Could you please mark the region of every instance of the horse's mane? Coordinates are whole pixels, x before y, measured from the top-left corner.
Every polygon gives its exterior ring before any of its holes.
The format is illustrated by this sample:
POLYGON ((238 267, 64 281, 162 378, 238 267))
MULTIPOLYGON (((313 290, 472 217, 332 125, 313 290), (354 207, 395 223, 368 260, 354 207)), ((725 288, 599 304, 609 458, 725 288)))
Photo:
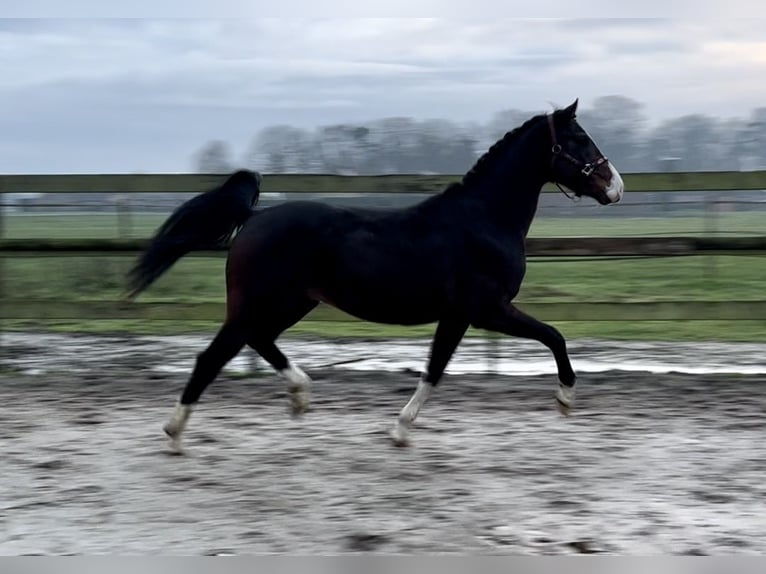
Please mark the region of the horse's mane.
POLYGON ((459 188, 463 188, 470 185, 485 175, 487 171, 494 162, 498 156, 502 154, 511 144, 518 140, 521 135, 527 131, 530 126, 537 123, 544 115, 536 115, 525 122, 516 128, 508 132, 499 140, 492 145, 487 152, 480 156, 473 166, 463 177, 461 182, 450 185, 447 189, 454 192, 459 188))

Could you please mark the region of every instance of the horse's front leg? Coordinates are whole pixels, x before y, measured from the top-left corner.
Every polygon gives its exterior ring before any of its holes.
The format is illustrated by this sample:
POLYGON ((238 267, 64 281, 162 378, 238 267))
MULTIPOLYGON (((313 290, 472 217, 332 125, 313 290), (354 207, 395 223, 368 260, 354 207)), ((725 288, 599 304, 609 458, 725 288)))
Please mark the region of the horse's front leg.
POLYGON ((468 327, 468 320, 456 317, 448 317, 441 319, 437 326, 426 371, 419 382, 416 391, 400 413, 395 426, 391 433, 391 438, 396 446, 409 446, 409 433, 420 410, 440 380, 450 359, 463 337, 468 327))
POLYGON ((566 342, 562 334, 554 327, 536 319, 521 311, 511 304, 507 304, 494 308, 483 308, 473 320, 472 325, 477 328, 493 331, 512 336, 539 341, 551 350, 557 364, 559 383, 555 396, 561 413, 567 415, 574 402, 576 376, 571 364, 567 350, 566 342))

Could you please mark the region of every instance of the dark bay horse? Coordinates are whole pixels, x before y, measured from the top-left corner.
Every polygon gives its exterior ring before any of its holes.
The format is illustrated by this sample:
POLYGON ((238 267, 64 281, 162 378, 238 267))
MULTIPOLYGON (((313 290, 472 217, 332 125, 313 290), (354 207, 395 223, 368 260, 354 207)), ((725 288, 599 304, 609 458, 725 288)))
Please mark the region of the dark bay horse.
POLYGON ((219 371, 247 344, 286 379, 294 414, 307 410, 311 379, 284 356, 275 343, 278 337, 323 301, 365 321, 404 325, 437 323, 427 367, 411 399, 401 411, 391 437, 397 445, 405 445, 417 414, 436 385, 469 326, 539 341, 551 350, 557 364, 559 384, 554 397, 566 410, 573 404, 576 376, 569 360, 565 339, 558 330, 520 311, 513 304, 525 274, 525 239, 536 211, 542 186, 549 181, 566 187, 577 196, 588 196, 605 205, 618 202, 623 196, 623 180, 575 118, 577 100, 567 108, 533 117, 495 143, 459 182, 413 206, 402 209, 367 209, 329 206, 318 202, 294 201, 255 212, 261 178, 247 170, 235 173, 219 188, 182 204, 155 236, 132 272, 133 295, 139 293, 188 250, 216 247, 239 230, 230 247, 226 267, 227 317, 211 344, 197 358, 195 367, 171 418, 164 429, 177 449, 192 408, 219 371))

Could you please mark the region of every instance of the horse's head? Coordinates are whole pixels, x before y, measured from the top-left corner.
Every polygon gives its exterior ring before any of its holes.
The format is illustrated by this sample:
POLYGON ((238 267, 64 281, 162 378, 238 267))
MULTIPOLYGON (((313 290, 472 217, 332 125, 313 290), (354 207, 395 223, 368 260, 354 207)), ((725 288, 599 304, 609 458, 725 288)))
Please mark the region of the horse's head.
POLYGON ((585 195, 593 198, 603 205, 615 203, 621 200, 624 192, 624 185, 620 174, 601 152, 593 140, 577 121, 575 116, 578 102, 576 99, 573 104, 561 110, 557 110, 548 116, 552 148, 551 182, 568 187, 577 197, 585 195))

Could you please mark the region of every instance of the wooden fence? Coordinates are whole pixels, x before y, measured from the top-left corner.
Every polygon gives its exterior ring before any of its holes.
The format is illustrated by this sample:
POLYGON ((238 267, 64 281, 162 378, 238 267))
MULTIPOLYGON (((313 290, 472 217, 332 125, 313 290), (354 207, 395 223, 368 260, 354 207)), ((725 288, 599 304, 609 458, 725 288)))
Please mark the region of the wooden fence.
MULTIPOLYGON (((762 235, 742 237, 639 237, 529 238, 528 254, 535 257, 674 256, 701 254, 719 254, 766 253, 766 224, 762 235)), ((720 301, 618 302, 605 301, 584 303, 525 303, 524 308, 544 320, 616 320, 620 321, 721 319, 732 320, 766 320, 766 301, 720 301)), ((2 289, 2 271, 0 267, 0 319, 129 319, 218 320, 223 317, 223 305, 219 303, 157 303, 106 301, 77 301, 8 299, 2 289)), ((0 201, 4 193, 103 193, 108 194, 201 192, 221 182, 225 176, 206 174, 77 174, 73 175, 0 175, 0 201)), ((460 176, 432 176, 410 175, 373 176, 292 175, 267 175, 263 182, 262 192, 333 194, 386 193, 436 193, 460 176)), ((725 194, 729 192, 766 189, 766 171, 748 172, 643 173, 623 175, 629 193, 699 191, 725 194)), ((86 255, 134 255, 143 248, 147 240, 83 239, 53 239, 44 237, 28 239, 3 239, 2 212, 0 208, 0 266, 6 257, 86 255)), ((308 318, 316 320, 353 320, 349 316, 330 308, 320 307, 308 318)), ((214 253, 193 254, 199 256, 222 255, 214 253)), ((543 192, 553 192, 556 188, 546 187, 543 192)))
MULTIPOLYGON (((0 193, 70 193, 201 192, 222 181, 226 176, 207 174, 83 174, 47 175, 0 175, 0 193)), ((305 175, 280 175, 275 174, 263 177, 262 192, 351 193, 436 193, 461 177, 457 175, 393 175, 371 176, 305 175)), ((766 171, 746 172, 687 172, 622 174, 626 188, 630 193, 653 191, 729 191, 766 189, 766 171)), ((556 187, 548 185, 543 192, 556 192, 556 187)))

